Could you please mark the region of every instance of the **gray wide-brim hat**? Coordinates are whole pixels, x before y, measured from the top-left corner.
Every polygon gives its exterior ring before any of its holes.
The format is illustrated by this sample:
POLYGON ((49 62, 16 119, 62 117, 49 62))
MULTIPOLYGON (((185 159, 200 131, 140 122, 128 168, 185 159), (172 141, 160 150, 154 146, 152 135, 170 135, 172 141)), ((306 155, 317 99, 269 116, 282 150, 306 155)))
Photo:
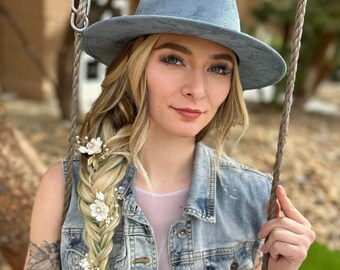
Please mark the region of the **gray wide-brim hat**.
POLYGON ((139 36, 148 34, 165 33, 182 34, 194 36, 209 40, 218 43, 227 47, 234 51, 238 58, 241 84, 244 90, 251 89, 256 89, 275 84, 282 79, 286 72, 286 65, 283 59, 276 51, 266 44, 259 40, 247 34, 241 32, 236 0, 140 0, 140 2, 135 15, 114 17, 110 19, 103 20, 93 24, 84 31, 83 40, 83 47, 85 52, 103 64, 108 65, 124 46, 131 40, 139 36))

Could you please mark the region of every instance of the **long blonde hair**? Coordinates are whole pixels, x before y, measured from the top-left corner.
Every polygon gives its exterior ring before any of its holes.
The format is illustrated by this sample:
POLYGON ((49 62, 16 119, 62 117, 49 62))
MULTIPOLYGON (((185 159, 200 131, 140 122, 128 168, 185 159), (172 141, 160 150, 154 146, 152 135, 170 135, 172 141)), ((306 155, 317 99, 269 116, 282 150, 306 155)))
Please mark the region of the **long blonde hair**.
POLYGON ((109 151, 109 156, 101 162, 97 170, 87 165, 87 159, 82 157, 81 161, 80 180, 78 184, 79 207, 84 216, 85 223, 84 232, 84 239, 89 249, 88 254, 88 260, 93 268, 106 269, 110 252, 113 246, 112 239, 115 230, 120 220, 120 208, 115 193, 115 189, 125 174, 128 166, 132 161, 139 167, 138 154, 145 140, 148 127, 148 122, 146 94, 146 80, 144 71, 150 52, 158 37, 158 35, 146 37, 140 37, 126 47, 108 68, 102 87, 102 93, 93 105, 85 120, 80 132, 81 137, 97 138, 101 137, 109 151), (96 221, 91 215, 90 205, 95 201, 97 192, 103 192, 105 204, 115 209, 110 223, 96 221))
MULTIPOLYGON (((146 175, 138 156, 145 142, 149 125, 147 84, 145 74, 145 70, 151 50, 159 38, 159 34, 140 37, 129 43, 121 53, 116 57, 108 68, 105 78, 102 84, 102 92, 87 115, 80 131, 80 137, 96 138, 101 137, 109 151, 109 155, 105 161, 101 161, 97 170, 88 165, 87 157, 81 156, 80 180, 78 184, 79 207, 85 219, 84 239, 88 247, 88 260, 91 264, 91 268, 107 269, 109 255, 113 247, 112 239, 115 229, 120 222, 121 212, 115 190, 126 173, 128 165, 132 163, 142 174, 146 175), (95 201, 97 192, 102 192, 104 196, 104 203, 113 209, 110 223, 96 221, 91 215, 90 205, 95 201)), ((221 151, 229 129, 235 124, 241 123, 245 129, 248 118, 238 74, 237 66, 235 62, 230 93, 219 109, 209 125, 202 130, 197 136, 197 141, 202 140, 210 130, 215 130, 217 150, 221 151)))

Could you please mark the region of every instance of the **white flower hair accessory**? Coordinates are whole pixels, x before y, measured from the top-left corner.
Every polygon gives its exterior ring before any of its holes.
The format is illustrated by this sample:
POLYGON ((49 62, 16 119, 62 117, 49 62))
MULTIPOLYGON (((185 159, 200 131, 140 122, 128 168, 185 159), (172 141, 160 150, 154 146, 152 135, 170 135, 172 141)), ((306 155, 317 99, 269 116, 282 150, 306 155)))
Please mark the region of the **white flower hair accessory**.
POLYGON ((81 267, 86 270, 89 270, 90 266, 90 265, 88 261, 87 255, 86 253, 86 257, 80 260, 79 264, 80 266, 81 267))
POLYGON ((99 267, 91 267, 88 256, 88 253, 87 255, 86 253, 85 258, 81 259, 79 263, 79 266, 85 270, 99 270, 99 267))
MULTIPOLYGON (((96 219, 96 221, 100 222, 104 221, 106 226, 108 226, 113 219, 112 215, 119 215, 119 205, 118 203, 110 205, 105 204, 105 197, 103 193, 99 191, 100 192, 96 192, 96 198, 92 204, 90 205, 91 215, 92 217, 96 219)), ((115 191, 116 193, 118 189, 116 187, 115 191)))
POLYGON ((88 161, 88 165, 93 167, 96 171, 98 169, 100 160, 104 160, 110 155, 109 150, 105 144, 103 144, 103 142, 100 137, 94 138, 89 139, 86 135, 84 139, 82 139, 78 136, 76 136, 77 142, 77 150, 82 154, 89 156, 88 161))
POLYGON ((104 199, 104 194, 101 192, 97 192, 96 195, 96 200, 90 206, 91 212, 91 216, 95 218, 98 221, 102 221, 107 219, 108 217, 109 211, 109 207, 105 204, 104 199))
MULTIPOLYGON (((86 146, 79 146, 79 147, 78 151, 84 154, 86 153, 89 155, 98 154, 102 152, 102 151, 101 147, 103 143, 100 137, 95 138, 97 139, 93 138, 88 142, 87 141, 86 146)), ((87 138, 86 136, 85 139, 87 138)))

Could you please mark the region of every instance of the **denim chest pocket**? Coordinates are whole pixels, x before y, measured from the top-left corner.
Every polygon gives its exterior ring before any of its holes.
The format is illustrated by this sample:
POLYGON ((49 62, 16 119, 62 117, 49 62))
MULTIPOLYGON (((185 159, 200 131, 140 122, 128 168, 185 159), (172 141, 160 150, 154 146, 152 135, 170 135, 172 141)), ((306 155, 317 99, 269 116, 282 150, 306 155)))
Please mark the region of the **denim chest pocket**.
MULTIPOLYGON (((77 229, 73 228, 71 229, 63 229, 62 234, 62 240, 65 244, 64 246, 64 250, 61 250, 62 254, 62 269, 65 270, 82 269, 79 264, 81 260, 85 258, 87 253, 88 253, 88 249, 82 237, 82 229, 77 229)), ((109 259, 108 265, 110 266, 110 269, 123 269, 124 265, 124 260, 126 257, 126 251, 124 238, 122 233, 116 232, 113 238, 113 248, 110 254, 109 259)))
POLYGON ((188 270, 193 268, 197 269, 208 270, 251 270, 255 267, 252 259, 254 251, 253 248, 247 246, 247 244, 242 244, 234 247, 222 248, 216 248, 211 250, 207 250, 198 252, 186 252, 175 255, 172 259, 172 264, 176 270, 188 270))
POLYGON ((244 270, 252 270, 254 266, 251 255, 245 256, 238 253, 237 252, 233 254, 226 254, 223 249, 221 250, 216 250, 214 255, 210 255, 210 256, 203 259, 203 263, 204 265, 202 269, 209 270, 244 270))

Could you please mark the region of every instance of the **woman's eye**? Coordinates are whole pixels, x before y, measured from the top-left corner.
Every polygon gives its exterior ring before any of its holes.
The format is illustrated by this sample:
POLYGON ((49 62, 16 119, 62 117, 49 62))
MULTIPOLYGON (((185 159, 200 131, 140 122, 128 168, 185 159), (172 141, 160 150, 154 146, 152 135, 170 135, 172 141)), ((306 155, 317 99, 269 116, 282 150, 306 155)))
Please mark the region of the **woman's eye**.
POLYGON ((220 66, 215 66, 210 68, 210 71, 216 74, 223 75, 225 75, 231 73, 232 70, 233 69, 227 66, 222 65, 220 66))
POLYGON ((168 56, 163 56, 161 57, 161 61, 167 64, 172 65, 181 65, 182 63, 182 59, 176 56, 172 55, 166 55, 168 56))

